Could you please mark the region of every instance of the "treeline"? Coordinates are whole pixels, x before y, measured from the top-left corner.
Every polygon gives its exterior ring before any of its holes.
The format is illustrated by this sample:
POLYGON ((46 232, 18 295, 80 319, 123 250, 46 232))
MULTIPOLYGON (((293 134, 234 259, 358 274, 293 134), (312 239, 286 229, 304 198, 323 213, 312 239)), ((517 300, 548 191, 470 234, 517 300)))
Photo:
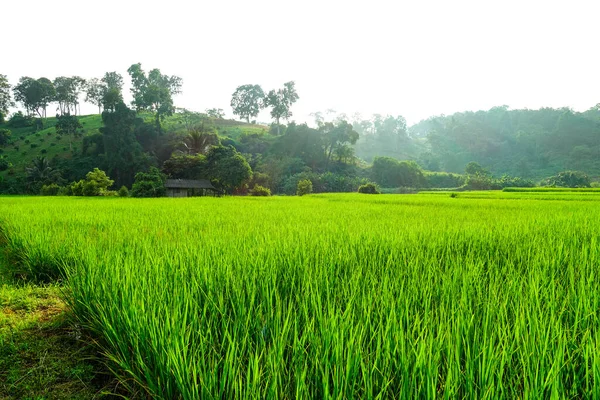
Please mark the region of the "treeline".
MULTIPOLYGON (((223 109, 212 109, 199 113, 176 109, 172 97, 181 91, 182 82, 179 77, 166 75, 156 68, 146 74, 139 63, 128 68, 133 100, 129 106, 123 102, 123 76, 111 71, 100 78, 61 77, 54 79, 22 77, 14 88, 0 75, 0 115, 3 120, 14 103, 10 93, 25 111, 11 114, 7 126, 19 129, 27 127, 39 132, 46 120, 48 106, 56 105, 57 116, 53 121, 57 138, 69 137, 69 157, 38 158, 27 167, 23 176, 16 176, 9 156, 0 154, 0 171, 7 170, 12 178, 0 183, 0 193, 38 193, 43 190, 71 194, 83 192, 85 176, 96 168, 106 172, 114 186, 101 192, 113 194, 116 187, 131 190, 140 174, 149 174, 156 183, 168 178, 208 179, 221 191, 234 194, 265 193, 296 194, 300 183, 309 181, 314 192, 347 192, 372 182, 383 188, 496 189, 506 187, 532 186, 537 184, 589 186, 592 182, 588 175, 600 175, 600 106, 580 114, 567 109, 510 110, 506 107, 434 117, 409 127, 402 116, 376 115, 366 119, 357 114, 349 116, 331 111, 314 113, 315 125, 289 123, 292 106, 299 98, 293 81, 285 83, 283 88, 266 92, 258 85, 240 85, 232 95, 231 104, 234 114, 250 122, 263 109, 268 108, 274 121, 270 128, 241 130, 233 134, 222 127, 223 109), (85 100, 96 105, 101 113, 103 127, 82 137, 84 130, 79 117, 79 100, 85 93, 85 100), (558 179, 566 175, 580 180, 558 179), (177 119, 177 126, 164 122, 177 119), (558 172, 577 169, 583 172, 558 172)), ((11 145, 19 151, 9 129, 0 129, 0 150, 11 145)), ((257 127, 254 121, 245 127, 257 127)))
POLYGON ((493 108, 487 111, 457 113, 449 116, 432 117, 413 126, 409 129, 412 140, 425 140, 428 150, 415 156, 421 166, 429 170, 438 171, 461 172, 469 161, 475 161, 489 169, 495 175, 508 174, 536 180, 540 180, 566 170, 578 170, 594 176, 600 175, 600 104, 583 113, 575 112, 567 108, 558 109, 546 108, 538 110, 509 110, 507 106, 493 108))

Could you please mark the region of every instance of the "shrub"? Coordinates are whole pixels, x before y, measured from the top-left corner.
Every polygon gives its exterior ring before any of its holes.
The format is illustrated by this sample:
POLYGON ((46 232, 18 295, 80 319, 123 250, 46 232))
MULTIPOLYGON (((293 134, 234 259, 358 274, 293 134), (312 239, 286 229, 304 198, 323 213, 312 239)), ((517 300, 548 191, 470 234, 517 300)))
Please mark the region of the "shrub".
POLYGON ((427 185, 425 177, 420 167, 413 161, 399 161, 390 157, 375 157, 371 170, 372 179, 378 184, 384 187, 398 187, 402 186, 409 187, 423 187, 427 185))
POLYGON ((115 182, 109 178, 104 171, 94 168, 94 170, 87 173, 85 180, 81 180, 77 182, 73 182, 69 187, 68 192, 75 196, 111 196, 116 195, 116 191, 109 191, 108 188, 115 182))
POLYGON ((301 196, 312 193, 313 189, 313 185, 311 181, 307 179, 305 179, 298 182, 296 194, 299 196, 301 196))
POLYGON ((427 188, 454 188, 459 187, 465 184, 465 178, 463 175, 444 172, 426 172, 424 175, 427 188))
POLYGON ((47 153, 47 149, 41 149, 41 154, 46 154, 47 153))
POLYGON ((30 146, 32 149, 36 148, 39 146, 37 144, 33 143, 31 143, 30 146))
POLYGON ((502 188, 497 182, 487 175, 469 175, 463 188, 467 190, 498 190, 502 188))
POLYGON ((15 128, 21 128, 28 127, 33 125, 33 118, 28 116, 25 116, 20 110, 12 115, 8 122, 8 126, 15 128))
POLYGON ((41 189, 41 195, 46 196, 54 196, 58 195, 61 189, 61 187, 54 183, 53 184, 47 185, 43 185, 41 189))
POLYGON ((121 197, 128 197, 129 195, 129 191, 127 187, 126 186, 122 186, 119 190, 118 192, 118 196, 121 197))
POLYGON ((249 193, 253 196, 271 196, 271 192, 270 189, 260 185, 256 184, 255 184, 254 188, 249 193))
POLYGON ((363 185, 362 185, 358 188, 358 192, 360 193, 369 194, 380 194, 380 192, 376 184, 372 183, 367 183, 363 185))
POLYGON ((148 173, 140 172, 135 175, 135 181, 132 186, 131 195, 133 197, 161 197, 166 195, 166 189, 164 185, 166 180, 166 175, 162 174, 156 167, 151 167, 148 173))
POLYGON ((24 143, 25 141, 25 144, 30 144, 30 140, 29 139, 25 139, 24 143))
POLYGON ((543 186, 554 186, 563 187, 578 188, 591 187, 591 182, 589 176, 583 172, 577 171, 563 171, 554 176, 548 178, 541 182, 543 186))

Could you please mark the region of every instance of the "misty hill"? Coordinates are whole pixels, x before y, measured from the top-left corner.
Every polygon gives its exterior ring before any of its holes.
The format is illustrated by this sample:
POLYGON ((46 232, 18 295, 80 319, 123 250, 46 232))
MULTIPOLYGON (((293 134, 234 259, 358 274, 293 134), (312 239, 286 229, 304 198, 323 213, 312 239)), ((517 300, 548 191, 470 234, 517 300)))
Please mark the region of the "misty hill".
POLYGON ((410 141, 425 140, 427 150, 420 154, 412 154, 423 168, 435 171, 463 172, 466 164, 471 161, 476 161, 497 176, 505 174, 527 178, 540 179, 564 170, 578 170, 594 176, 600 175, 600 106, 594 107, 583 113, 575 112, 567 108, 559 109, 545 108, 538 110, 510 110, 504 106, 484 111, 456 113, 448 116, 436 116, 420 122, 408 129, 410 141))

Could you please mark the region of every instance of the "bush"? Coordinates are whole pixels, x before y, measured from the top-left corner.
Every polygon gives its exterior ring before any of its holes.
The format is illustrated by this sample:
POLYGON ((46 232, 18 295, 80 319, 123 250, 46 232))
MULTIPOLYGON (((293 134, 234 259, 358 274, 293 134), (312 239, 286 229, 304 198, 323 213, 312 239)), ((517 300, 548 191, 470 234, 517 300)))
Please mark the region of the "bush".
POLYGON ((384 187, 398 187, 402 186, 409 187, 425 187, 427 183, 422 170, 414 161, 399 161, 390 157, 375 157, 371 170, 372 179, 378 184, 384 187))
POLYGON ((121 197, 128 197, 129 195, 129 191, 127 187, 126 186, 122 186, 119 190, 118 192, 118 196, 121 197))
POLYGON ((26 116, 20 111, 18 112, 13 114, 9 120, 8 122, 8 126, 15 128, 22 128, 26 127, 33 126, 33 118, 28 116, 26 116))
POLYGON ((250 195, 253 196, 271 196, 271 190, 263 186, 256 184, 255 184, 254 188, 250 191, 250 195))
POLYGON ((29 139, 25 139, 24 143, 25 141, 25 144, 30 144, 30 140, 29 139))
POLYGON ((55 196, 59 194, 61 190, 60 186, 54 183, 53 184, 47 185, 42 186, 41 191, 41 195, 46 196, 55 196))
POLYGON ((426 183, 426 187, 431 188, 454 188, 459 187, 465 184, 465 178, 463 175, 444 172, 425 172, 424 175, 426 183))
POLYGON ((301 196, 312 193, 313 189, 313 185, 311 181, 307 179, 298 182, 296 193, 299 196, 301 196))
POLYGON ((39 146, 37 144, 33 143, 31 143, 30 146, 32 149, 36 148, 39 146))
POLYGON ((94 168, 94 170, 87 173, 85 180, 81 180, 77 182, 72 183, 67 191, 74 196, 111 196, 116 195, 116 191, 109 191, 108 188, 115 182, 109 178, 104 171, 94 168))
POLYGON ((583 188, 591 186, 591 181, 588 175, 583 172, 577 171, 563 171, 554 176, 548 178, 541 182, 543 186, 553 186, 575 188, 583 188))
POLYGON ((358 192, 360 193, 369 194, 380 194, 380 192, 376 184, 372 183, 367 183, 363 185, 362 185, 358 188, 358 192))
POLYGON ((497 182, 487 175, 469 175, 463 188, 467 190, 498 190, 502 188, 497 182))
POLYGON ((46 154, 47 153, 47 149, 41 149, 41 154, 46 154))
POLYGON ((166 175, 162 174, 157 168, 151 167, 149 172, 140 172, 135 175, 135 181, 132 186, 131 195, 133 197, 142 197, 146 198, 151 197, 162 197, 166 195, 166 189, 164 185, 166 180, 166 175))

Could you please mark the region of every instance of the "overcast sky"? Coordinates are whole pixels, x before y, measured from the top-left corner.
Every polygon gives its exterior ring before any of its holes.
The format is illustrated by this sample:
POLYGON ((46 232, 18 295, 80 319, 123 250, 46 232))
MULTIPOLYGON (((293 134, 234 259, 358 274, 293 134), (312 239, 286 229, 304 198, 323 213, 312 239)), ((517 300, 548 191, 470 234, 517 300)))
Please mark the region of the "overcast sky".
MULTIPOLYGON (((3 1, 0 18, 3 34, 0 73, 7 75, 14 85, 21 76, 46 77, 77 75, 85 78, 100 77, 107 71, 117 70, 129 81, 126 71, 131 64, 141 62, 144 69, 160 68, 163 73, 183 77, 183 93, 174 99, 177 106, 199 111, 212 107, 223 108, 231 117, 230 96, 240 84, 260 84, 265 91, 282 86, 285 81, 295 80, 300 99, 292 109, 296 120, 310 120, 310 112, 332 109, 349 114, 359 112, 366 117, 373 113, 404 115, 410 124, 433 115, 490 108, 497 105, 507 105, 512 108, 567 107, 582 111, 600 102, 599 1, 505 0, 375 1, 282 0, 154 1, 113 0, 97 1, 3 1)), ((95 108, 89 104, 81 110, 92 114, 95 108)), ((259 119, 267 122, 270 116, 265 111, 259 119)))

